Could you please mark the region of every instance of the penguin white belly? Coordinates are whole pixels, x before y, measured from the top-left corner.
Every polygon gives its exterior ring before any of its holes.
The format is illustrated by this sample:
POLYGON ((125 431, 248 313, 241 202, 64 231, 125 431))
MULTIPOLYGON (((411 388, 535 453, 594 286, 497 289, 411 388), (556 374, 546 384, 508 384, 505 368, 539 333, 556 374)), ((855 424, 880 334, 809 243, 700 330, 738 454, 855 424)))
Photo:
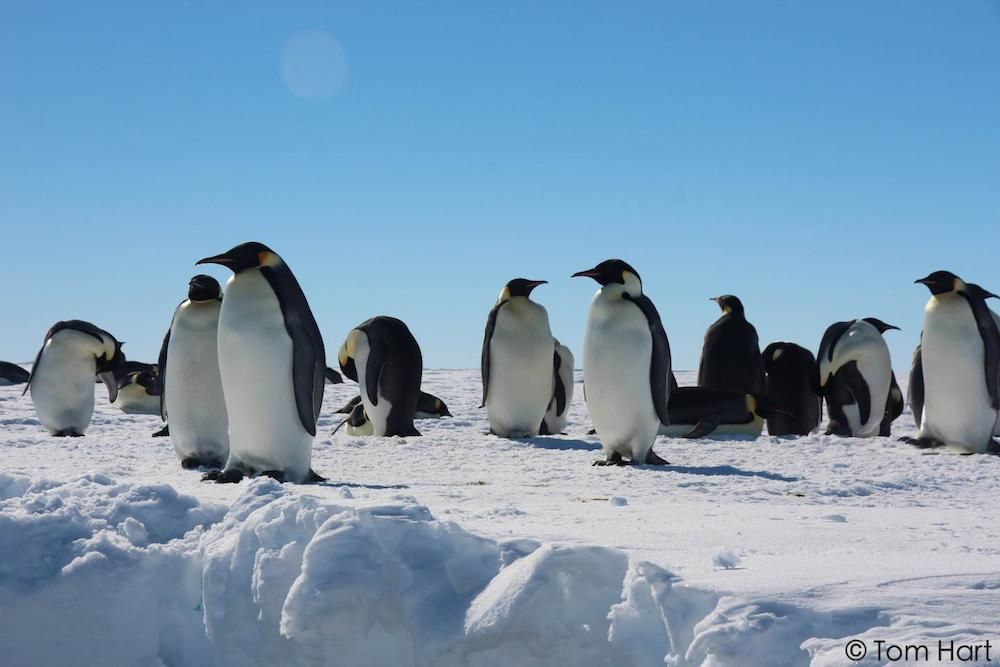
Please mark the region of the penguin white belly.
POLYGON ((924 410, 920 436, 936 439, 950 446, 972 452, 986 452, 997 422, 997 413, 991 406, 984 376, 985 350, 971 310, 962 297, 944 299, 932 299, 925 312, 922 346, 922 358, 925 386, 924 410))
POLYGON ((196 304, 186 303, 179 308, 175 316, 168 345, 165 379, 166 391, 164 402, 170 427, 170 439, 180 459, 191 457, 226 459, 229 453, 228 417, 219 366, 218 347, 218 328, 219 306, 212 304, 196 304))
POLYGON ((259 270, 251 269, 234 276, 228 283, 220 315, 218 338, 219 365, 229 422, 230 456, 227 468, 248 468, 253 472, 282 470, 289 481, 304 482, 310 469, 312 437, 303 427, 297 413, 292 376, 293 345, 286 329, 277 297, 259 270))
POLYGON ((90 425, 94 411, 96 363, 93 354, 73 339, 81 334, 61 332, 47 342, 30 385, 30 394, 40 421, 45 429, 52 435, 60 431, 72 430, 82 434, 90 425))
POLYGON ((660 424, 651 395, 650 370, 652 355, 652 340, 647 320, 638 308, 626 302, 619 304, 601 303, 599 295, 592 305, 584 346, 584 375, 585 397, 589 413, 606 455, 616 453, 637 463, 643 463, 656 437, 660 424))
POLYGON ((117 400, 112 404, 126 414, 147 414, 158 415, 160 412, 160 401, 159 396, 150 396, 143 387, 135 382, 119 389, 117 400))
POLYGON ((833 368, 839 368, 854 360, 858 370, 867 385, 870 397, 870 413, 868 419, 862 423, 860 417, 860 410, 856 404, 845 405, 843 409, 848 421, 848 425, 854 437, 872 437, 878 435, 885 410, 885 406, 891 382, 891 360, 887 345, 878 330, 869 323, 862 320, 855 323, 843 336, 836 346, 833 363, 833 368))
POLYGON ((376 387, 376 395, 378 399, 378 405, 372 404, 369 399, 366 373, 370 347, 366 335, 359 335, 357 339, 357 346, 355 350, 355 366, 357 370, 359 387, 361 394, 362 400, 368 420, 365 425, 347 431, 356 435, 373 435, 379 437, 384 437, 386 433, 388 416, 392 406, 381 394, 378 387, 376 387))
POLYGON ((490 366, 486 407, 491 429, 495 434, 508 437, 517 437, 537 435, 552 396, 554 344, 545 310, 533 303, 517 303, 513 300, 498 311, 495 329, 489 348, 490 366))

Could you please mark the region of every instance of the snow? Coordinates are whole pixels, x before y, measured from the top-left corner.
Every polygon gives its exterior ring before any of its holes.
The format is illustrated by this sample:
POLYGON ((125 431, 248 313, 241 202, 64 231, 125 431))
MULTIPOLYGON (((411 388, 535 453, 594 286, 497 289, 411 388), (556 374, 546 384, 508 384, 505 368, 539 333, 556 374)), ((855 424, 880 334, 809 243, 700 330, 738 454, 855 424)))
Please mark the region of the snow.
MULTIPOLYGON (((509 440, 488 436, 477 371, 427 370, 423 388, 446 400, 455 418, 420 421, 421 438, 329 437, 355 385, 328 385, 312 466, 331 481, 320 485, 283 485, 266 478, 225 485, 201 483, 197 472, 181 470, 168 439, 148 437, 161 426, 157 417, 124 414, 99 395, 94 421, 85 438, 50 439, 40 426, 22 386, 0 387, 0 656, 10 665, 405 665, 424 666, 561 665, 842 665, 847 639, 935 645, 939 639, 967 644, 1000 639, 1000 527, 993 502, 1000 457, 925 453, 888 438, 846 439, 823 436, 685 441, 660 436, 654 449, 674 464, 668 467, 606 468, 589 465, 601 455, 577 387, 565 436, 509 440)), ((909 410, 894 425, 895 436, 915 434, 909 410)))

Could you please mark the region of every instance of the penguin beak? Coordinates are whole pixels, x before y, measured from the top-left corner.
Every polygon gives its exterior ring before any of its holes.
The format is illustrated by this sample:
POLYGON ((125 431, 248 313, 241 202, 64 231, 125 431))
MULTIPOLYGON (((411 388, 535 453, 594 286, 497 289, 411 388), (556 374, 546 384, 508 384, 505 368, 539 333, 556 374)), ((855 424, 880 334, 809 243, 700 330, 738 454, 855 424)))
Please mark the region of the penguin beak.
POLYGON ((528 281, 528 286, 533 289, 534 288, 540 285, 547 284, 548 284, 548 281, 544 280, 530 280, 532 281, 528 281))
POLYGON ((98 373, 98 376, 108 389, 109 400, 110 404, 116 401, 118 394, 118 387, 112 370, 108 370, 98 373))
POLYGON ((196 265, 208 264, 219 264, 228 268, 235 263, 234 259, 225 253, 218 255, 197 260, 196 265))
POLYGON ((598 281, 599 274, 595 268, 586 270, 575 273, 570 277, 588 277, 598 281))
POLYGON ((930 283, 932 282, 929 276, 914 281, 914 284, 922 284, 926 286, 931 284, 930 283))
POLYGON ((893 325, 885 324, 885 329, 888 330, 895 330, 899 331, 901 329, 898 327, 893 325))

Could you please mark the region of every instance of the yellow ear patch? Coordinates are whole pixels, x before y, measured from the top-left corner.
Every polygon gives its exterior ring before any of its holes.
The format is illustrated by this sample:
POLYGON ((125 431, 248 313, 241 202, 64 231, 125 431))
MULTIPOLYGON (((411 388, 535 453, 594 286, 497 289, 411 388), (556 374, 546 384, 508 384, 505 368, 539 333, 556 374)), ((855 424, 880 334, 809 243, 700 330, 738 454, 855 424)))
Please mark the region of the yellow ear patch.
POLYGON ((956 277, 953 282, 953 288, 956 292, 962 290, 966 288, 966 283, 961 279, 956 277))
POLYGON ((635 280, 636 282, 640 282, 638 276, 631 272, 626 270, 622 272, 622 277, 623 281, 635 280))
POLYGON ((354 357, 357 348, 356 337, 360 332, 355 329, 350 332, 345 342, 340 349, 338 356, 338 360, 341 366, 346 365, 349 360, 354 357))
POLYGON ((723 312, 724 314, 728 314, 732 312, 732 310, 729 306, 725 306, 724 308, 723 306, 723 312))
POLYGON ((756 414, 757 410, 757 401, 753 396, 748 394, 746 397, 746 406, 749 412, 756 414))
POLYGON ((263 251, 258 254, 258 260, 259 266, 266 266, 273 267, 282 261, 277 255, 269 251, 263 251))
POLYGON ((773 353, 772 357, 772 361, 777 361, 780 356, 782 355, 783 351, 782 349, 776 349, 773 353))
POLYGON ((498 303, 501 303, 511 298, 510 289, 505 286, 499 295, 498 299, 498 303))

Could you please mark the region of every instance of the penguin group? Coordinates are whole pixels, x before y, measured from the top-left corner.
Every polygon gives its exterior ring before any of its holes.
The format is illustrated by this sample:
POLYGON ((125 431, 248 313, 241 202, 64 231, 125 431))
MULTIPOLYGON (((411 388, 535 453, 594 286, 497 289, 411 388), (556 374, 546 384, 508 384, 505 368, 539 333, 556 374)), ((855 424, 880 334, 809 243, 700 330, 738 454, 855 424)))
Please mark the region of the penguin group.
MULTIPOLYGON (((158 414, 168 425, 154 436, 168 436, 183 468, 203 470, 203 480, 225 483, 260 474, 293 484, 324 480, 312 467, 312 450, 326 383, 343 383, 342 375, 358 385, 358 395, 339 410, 349 435, 419 437, 415 420, 452 416, 443 400, 421 390, 423 362, 419 344, 405 323, 390 316, 375 316, 351 329, 337 352, 340 373, 328 367, 323 338, 302 288, 284 259, 264 244, 249 241, 195 263, 220 265, 233 272, 224 288, 207 274, 191 277, 185 299, 175 308, 155 365, 125 360, 121 342, 109 332, 82 320, 59 321, 48 330, 30 371, 0 361, 0 384, 25 383, 42 426, 54 437, 83 437, 94 415, 94 378, 106 385, 109 401, 127 413, 158 414)), ((599 286, 590 303, 583 348, 583 397, 604 455, 594 465, 670 465, 653 448, 658 435, 699 438, 715 435, 760 436, 806 435, 818 431, 825 402, 829 436, 864 438, 891 435, 891 423, 903 413, 905 399, 894 375, 884 335, 898 328, 872 316, 833 323, 824 333, 816 354, 795 343, 780 341, 762 347, 740 299, 730 294, 712 298, 722 313, 705 333, 696 386, 680 387, 675 379, 667 330, 636 269, 621 259, 609 259, 571 276, 593 279, 599 286)), ((922 449, 948 447, 968 453, 999 453, 993 436, 1000 433, 1000 319, 986 304, 993 294, 944 270, 915 281, 930 289, 919 346, 914 354, 907 395, 920 433, 906 442, 922 449)), ((546 310, 531 294, 547 281, 515 278, 505 284, 487 316, 481 356, 482 401, 491 433, 506 439, 562 434, 574 393, 574 354, 554 337, 546 310)))

